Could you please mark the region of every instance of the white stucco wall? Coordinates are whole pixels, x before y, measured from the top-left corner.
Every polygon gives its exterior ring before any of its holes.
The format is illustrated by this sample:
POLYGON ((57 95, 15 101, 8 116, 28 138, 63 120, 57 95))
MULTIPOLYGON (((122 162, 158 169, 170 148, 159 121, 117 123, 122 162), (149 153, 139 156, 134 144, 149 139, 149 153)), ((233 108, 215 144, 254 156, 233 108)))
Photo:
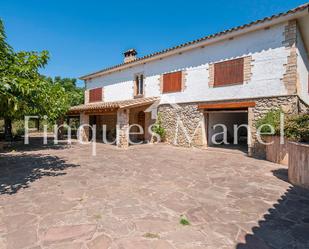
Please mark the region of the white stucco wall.
POLYGON ((207 46, 203 48, 199 48, 158 60, 93 79, 85 86, 89 89, 104 86, 104 101, 113 101, 133 98, 133 84, 134 74, 142 72, 145 76, 145 97, 156 96, 160 96, 159 77, 164 73, 181 70, 187 71, 186 82, 186 87, 184 92, 164 94, 164 97, 173 97, 176 102, 208 101, 213 100, 235 99, 265 96, 274 96, 287 94, 282 80, 285 69, 284 65, 287 61, 288 52, 282 44, 284 37, 283 33, 286 23, 283 24, 274 26, 267 30, 260 30, 229 40, 224 41, 207 46), (208 68, 210 63, 226 60, 247 55, 252 55, 253 61, 252 76, 251 81, 246 84, 214 88, 208 88, 208 68))
POLYGON ((301 98, 308 104, 309 104, 309 91, 308 86, 309 82, 309 73, 308 75, 309 69, 309 64, 308 53, 305 48, 300 32, 298 30, 297 43, 297 65, 299 85, 298 86, 300 89, 298 91, 301 98))

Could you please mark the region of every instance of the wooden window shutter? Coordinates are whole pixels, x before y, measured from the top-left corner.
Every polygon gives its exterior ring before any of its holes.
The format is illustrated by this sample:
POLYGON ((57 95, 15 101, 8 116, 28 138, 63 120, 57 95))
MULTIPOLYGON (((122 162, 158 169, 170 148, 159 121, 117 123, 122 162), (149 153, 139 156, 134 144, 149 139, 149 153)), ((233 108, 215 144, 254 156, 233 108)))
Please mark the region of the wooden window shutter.
POLYGON ((243 84, 244 80, 244 58, 238 58, 240 59, 235 59, 223 62, 217 63, 214 64, 214 86, 222 86, 236 84, 243 84))
POLYGON ((102 101, 102 88, 97 88, 95 89, 91 89, 89 92, 89 102, 98 102, 102 101))
POLYGON ((178 72, 164 74, 163 77, 163 93, 180 92, 182 89, 182 71, 178 71, 178 72))

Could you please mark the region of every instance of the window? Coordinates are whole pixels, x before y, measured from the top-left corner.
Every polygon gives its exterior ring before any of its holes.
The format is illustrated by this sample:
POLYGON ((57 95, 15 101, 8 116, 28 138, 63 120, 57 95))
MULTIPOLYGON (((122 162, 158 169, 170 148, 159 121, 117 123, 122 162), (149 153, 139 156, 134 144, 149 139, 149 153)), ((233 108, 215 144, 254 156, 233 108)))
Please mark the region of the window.
POLYGON ((102 88, 95 88, 97 89, 93 89, 89 90, 89 102, 98 102, 102 101, 102 88))
POLYGON ((182 72, 180 71, 177 72, 164 74, 163 77, 163 93, 180 92, 182 89, 182 72))
POLYGON ((214 86, 221 86, 237 84, 243 84, 244 80, 244 58, 239 58, 241 59, 235 59, 223 62, 217 63, 214 64, 214 86))
POLYGON ((135 94, 133 95, 138 96, 142 96, 144 93, 144 75, 142 74, 137 74, 135 77, 135 87, 134 85, 135 92, 134 90, 135 94))

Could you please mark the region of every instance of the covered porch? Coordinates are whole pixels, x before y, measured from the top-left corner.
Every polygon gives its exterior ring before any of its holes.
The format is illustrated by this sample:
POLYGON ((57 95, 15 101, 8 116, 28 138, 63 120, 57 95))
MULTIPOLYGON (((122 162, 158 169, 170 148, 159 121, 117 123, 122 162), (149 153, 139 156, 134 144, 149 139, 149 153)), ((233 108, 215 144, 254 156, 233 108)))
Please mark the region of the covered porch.
POLYGON ((69 111, 68 115, 79 115, 81 128, 80 129, 80 135, 83 141, 89 141, 94 140, 110 144, 115 144, 119 147, 126 148, 132 143, 142 143, 148 141, 150 141, 151 137, 148 127, 156 121, 151 118, 151 112, 145 112, 145 110, 151 106, 158 98, 151 97, 153 98, 141 98, 123 101, 107 102, 100 102, 76 106, 72 107, 69 111), (95 128, 95 135, 94 132, 94 126, 95 128))

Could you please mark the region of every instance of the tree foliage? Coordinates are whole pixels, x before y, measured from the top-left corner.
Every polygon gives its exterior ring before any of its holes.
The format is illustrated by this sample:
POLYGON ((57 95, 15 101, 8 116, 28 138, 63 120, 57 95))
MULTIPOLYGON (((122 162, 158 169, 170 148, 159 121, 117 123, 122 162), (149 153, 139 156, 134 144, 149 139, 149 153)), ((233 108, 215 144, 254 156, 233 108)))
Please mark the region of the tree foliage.
POLYGON ((58 76, 53 79, 49 77, 48 80, 53 84, 62 86, 64 89, 69 98, 69 105, 72 106, 78 105, 83 103, 84 101, 84 88, 78 87, 77 84, 77 80, 74 78, 62 78, 59 76, 58 76))
POLYGON ((302 114, 298 115, 294 115, 287 118, 285 125, 285 135, 292 140, 295 140, 301 142, 309 142, 309 114, 302 114))
POLYGON ((273 109, 266 113, 266 115, 265 115, 257 121, 257 125, 256 126, 257 128, 261 127, 261 133, 271 133, 272 129, 268 126, 271 126, 274 130, 274 134, 272 135, 278 135, 280 132, 280 115, 284 112, 280 109, 273 109))
MULTIPOLYGON (((309 114, 289 115, 285 114, 284 126, 284 133, 285 137, 289 139, 294 141, 305 142, 309 142, 309 114)), ((271 130, 269 126, 270 124, 274 129, 274 135, 280 135, 280 114, 284 112, 280 109, 275 110, 271 110, 267 114, 257 121, 257 128, 264 125, 260 132, 265 133, 269 133, 271 130)))
POLYGON ((158 113, 158 116, 156 121, 152 128, 152 131, 156 133, 160 136, 161 140, 164 140, 165 139, 166 131, 162 125, 162 114, 160 113, 158 113))
POLYGON ((30 51, 32 52, 21 51, 16 53, 7 42, 3 24, 0 19, 0 117, 4 118, 10 124, 12 120, 22 118, 26 115, 38 115, 40 116, 47 115, 50 120, 54 120, 66 113, 70 105, 69 96, 66 92, 65 87, 59 82, 51 82, 39 73, 39 69, 44 67, 47 63, 49 59, 49 53, 46 51, 38 52, 30 51))

